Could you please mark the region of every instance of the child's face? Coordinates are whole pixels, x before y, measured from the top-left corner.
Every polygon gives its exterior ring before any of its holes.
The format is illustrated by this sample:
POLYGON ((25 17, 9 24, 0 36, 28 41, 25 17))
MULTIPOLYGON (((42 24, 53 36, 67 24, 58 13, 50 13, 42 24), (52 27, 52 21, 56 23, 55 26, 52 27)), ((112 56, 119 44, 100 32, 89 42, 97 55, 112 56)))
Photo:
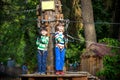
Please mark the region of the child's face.
POLYGON ((58 26, 58 30, 61 32, 65 31, 64 30, 64 27, 62 26, 58 26))
POLYGON ((46 30, 42 30, 41 33, 43 35, 47 35, 47 31, 46 30))

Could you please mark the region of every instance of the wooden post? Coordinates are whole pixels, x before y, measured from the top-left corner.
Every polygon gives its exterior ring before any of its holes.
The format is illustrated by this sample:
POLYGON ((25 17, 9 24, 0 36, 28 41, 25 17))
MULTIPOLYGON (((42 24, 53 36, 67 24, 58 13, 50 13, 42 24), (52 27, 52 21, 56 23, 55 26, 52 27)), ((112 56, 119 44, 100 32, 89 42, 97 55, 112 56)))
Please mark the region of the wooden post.
MULTIPOLYGON (((53 30, 54 26, 54 23, 53 22, 49 22, 48 24, 49 28, 48 32, 49 30, 49 41, 48 52, 48 56, 47 67, 48 71, 47 69, 48 73, 49 74, 53 74, 54 72, 54 46, 53 35, 50 33, 54 33, 54 28, 53 30)), ((54 18, 54 16, 52 14, 54 13, 51 11, 47 11, 47 14, 49 18, 47 19, 50 20, 54 18)))

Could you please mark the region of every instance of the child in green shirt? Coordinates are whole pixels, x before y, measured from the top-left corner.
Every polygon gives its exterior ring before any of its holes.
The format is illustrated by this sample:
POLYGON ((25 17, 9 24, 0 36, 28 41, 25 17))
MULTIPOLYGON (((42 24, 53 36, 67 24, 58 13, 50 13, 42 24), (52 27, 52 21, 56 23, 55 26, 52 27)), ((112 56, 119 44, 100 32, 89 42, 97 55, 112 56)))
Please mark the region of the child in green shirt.
POLYGON ((47 50, 49 39, 49 37, 47 35, 47 30, 46 29, 42 29, 41 32, 41 36, 37 38, 36 44, 37 46, 38 52, 37 50, 37 55, 38 67, 38 71, 42 76, 42 74, 46 74, 46 64, 48 52, 47 50))

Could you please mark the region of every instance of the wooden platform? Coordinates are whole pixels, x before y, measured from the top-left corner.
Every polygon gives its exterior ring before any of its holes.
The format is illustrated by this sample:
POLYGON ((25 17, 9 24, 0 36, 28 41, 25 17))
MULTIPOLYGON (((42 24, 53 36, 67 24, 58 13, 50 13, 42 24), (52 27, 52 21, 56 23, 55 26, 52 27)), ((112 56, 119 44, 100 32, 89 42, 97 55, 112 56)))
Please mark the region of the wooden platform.
POLYGON ((25 74, 20 76, 21 78, 21 80, 88 80, 87 75, 85 74, 75 73, 77 74, 73 73, 69 73, 71 74, 59 75, 52 74, 48 75, 32 74, 25 74))

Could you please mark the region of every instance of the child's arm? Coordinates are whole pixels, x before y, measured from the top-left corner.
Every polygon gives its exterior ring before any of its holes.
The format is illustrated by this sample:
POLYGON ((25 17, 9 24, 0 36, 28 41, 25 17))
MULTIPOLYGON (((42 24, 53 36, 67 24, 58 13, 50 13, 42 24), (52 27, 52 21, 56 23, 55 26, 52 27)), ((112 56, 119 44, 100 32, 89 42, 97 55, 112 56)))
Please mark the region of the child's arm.
POLYGON ((39 37, 38 39, 37 37, 36 43, 37 47, 39 45, 40 41, 39 37))
POLYGON ((49 37, 42 37, 41 42, 44 44, 48 44, 49 40, 49 37))

